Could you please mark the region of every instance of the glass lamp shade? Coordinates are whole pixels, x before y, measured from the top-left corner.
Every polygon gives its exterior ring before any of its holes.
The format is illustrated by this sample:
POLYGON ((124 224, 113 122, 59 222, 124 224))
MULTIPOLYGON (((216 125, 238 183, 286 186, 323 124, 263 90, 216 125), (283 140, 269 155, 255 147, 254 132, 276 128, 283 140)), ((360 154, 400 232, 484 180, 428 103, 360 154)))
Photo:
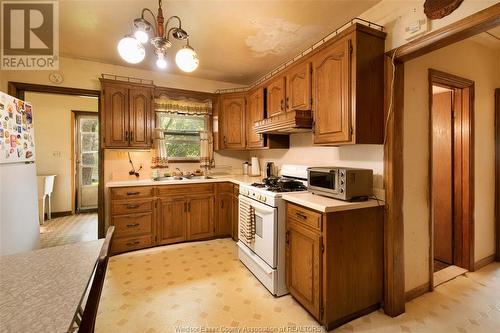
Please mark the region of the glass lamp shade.
POLYGON ((119 41, 117 48, 119 53, 122 58, 129 63, 136 64, 142 61, 145 57, 145 50, 142 44, 138 40, 131 36, 126 36, 119 41))
POLYGON ((167 68, 167 62, 164 57, 158 57, 157 61, 156 62, 157 67, 161 69, 163 69, 167 68))
POLYGON ((195 70, 198 66, 199 64, 199 60, 197 55, 195 51, 190 46, 186 45, 181 49, 177 52, 175 60, 177 65, 182 71, 187 72, 191 72, 195 70))
POLYGON ((137 30, 134 34, 135 39, 141 43, 144 44, 148 41, 149 37, 146 31, 142 30, 137 30))

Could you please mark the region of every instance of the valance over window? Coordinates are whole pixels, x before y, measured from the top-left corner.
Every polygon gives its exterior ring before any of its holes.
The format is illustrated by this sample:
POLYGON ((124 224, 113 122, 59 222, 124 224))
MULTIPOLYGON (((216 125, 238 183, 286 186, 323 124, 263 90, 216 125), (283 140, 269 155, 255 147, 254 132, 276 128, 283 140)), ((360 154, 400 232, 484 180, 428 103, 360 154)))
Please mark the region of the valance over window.
POLYGON ((162 96, 162 97, 155 99, 155 112, 165 112, 179 114, 202 115, 212 115, 212 100, 201 101, 188 98, 182 98, 178 99, 167 97, 162 96))

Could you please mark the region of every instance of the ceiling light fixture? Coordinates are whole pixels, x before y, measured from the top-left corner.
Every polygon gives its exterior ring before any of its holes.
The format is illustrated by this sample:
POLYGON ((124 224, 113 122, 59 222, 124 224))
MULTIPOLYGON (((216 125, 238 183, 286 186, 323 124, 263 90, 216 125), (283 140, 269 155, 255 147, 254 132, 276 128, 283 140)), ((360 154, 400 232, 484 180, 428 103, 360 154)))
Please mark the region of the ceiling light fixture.
POLYGON ((186 40, 186 45, 177 52, 175 59, 177 66, 182 70, 186 72, 192 72, 199 66, 199 57, 189 43, 189 35, 182 27, 181 19, 177 16, 172 16, 167 19, 165 25, 162 8, 162 0, 158 0, 158 6, 159 6, 156 17, 150 9, 146 8, 143 9, 140 18, 136 18, 133 22, 133 27, 134 31, 133 35, 126 35, 118 44, 117 48, 120 55, 125 61, 134 64, 141 62, 145 56, 145 49, 143 45, 150 41, 157 59, 156 64, 158 68, 163 69, 167 68, 166 54, 168 49, 172 46, 170 36, 178 40, 186 40), (144 18, 147 12, 153 17, 154 25, 144 18), (168 29, 169 23, 175 19, 179 24, 168 29), (154 37, 150 38, 150 33, 154 33, 154 37))

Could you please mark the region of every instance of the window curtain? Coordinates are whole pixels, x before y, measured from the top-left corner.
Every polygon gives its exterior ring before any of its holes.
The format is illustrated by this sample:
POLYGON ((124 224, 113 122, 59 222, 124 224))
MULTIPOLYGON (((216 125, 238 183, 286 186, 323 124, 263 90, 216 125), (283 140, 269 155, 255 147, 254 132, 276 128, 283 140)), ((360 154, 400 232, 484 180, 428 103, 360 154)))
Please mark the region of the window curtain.
MULTIPOLYGON (((212 101, 208 100, 202 101, 185 97, 179 98, 175 98, 162 95, 154 100, 154 108, 155 112, 182 115, 201 115, 206 117, 206 131, 200 132, 200 166, 209 168, 214 166, 214 156, 212 125, 212 101)), ((154 137, 154 148, 152 154, 152 168, 158 168, 168 167, 168 160, 166 144, 162 130, 156 127, 154 137)))

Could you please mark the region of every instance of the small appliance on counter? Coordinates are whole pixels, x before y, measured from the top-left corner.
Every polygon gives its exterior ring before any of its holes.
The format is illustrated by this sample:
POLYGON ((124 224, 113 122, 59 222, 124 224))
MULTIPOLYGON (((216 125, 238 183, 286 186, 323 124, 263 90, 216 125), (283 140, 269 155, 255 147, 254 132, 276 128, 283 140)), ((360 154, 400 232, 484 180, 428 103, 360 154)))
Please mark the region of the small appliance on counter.
POLYGON ((272 177, 276 175, 275 172, 275 163, 273 162, 266 162, 265 165, 265 177, 268 178, 272 177))
POLYGON ((310 167, 308 170, 308 189, 311 193, 347 201, 361 201, 366 200, 373 195, 373 170, 369 169, 338 167, 310 167))
POLYGON ((242 165, 242 171, 243 175, 248 175, 249 171, 249 162, 245 161, 242 165))
POLYGON ((251 171, 250 175, 253 176, 259 176, 261 175, 260 168, 259 159, 256 157, 252 157, 251 160, 251 171))

